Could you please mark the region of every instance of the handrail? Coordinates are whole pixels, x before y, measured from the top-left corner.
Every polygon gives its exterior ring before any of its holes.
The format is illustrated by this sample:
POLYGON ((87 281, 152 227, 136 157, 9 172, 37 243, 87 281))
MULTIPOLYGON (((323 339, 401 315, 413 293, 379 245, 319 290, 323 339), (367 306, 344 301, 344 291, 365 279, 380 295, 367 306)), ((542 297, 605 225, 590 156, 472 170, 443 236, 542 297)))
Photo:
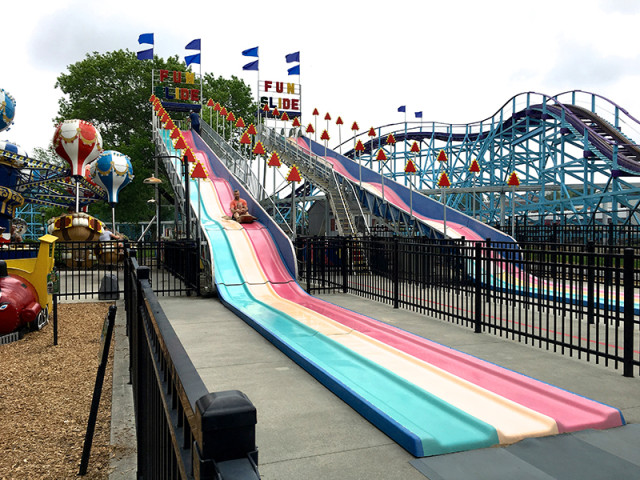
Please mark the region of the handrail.
POLYGON ((350 232, 344 232, 341 221, 337 221, 339 232, 342 236, 346 233, 353 234, 357 233, 350 211, 346 203, 333 167, 330 162, 321 157, 314 154, 310 151, 303 150, 298 145, 292 145, 279 135, 272 129, 263 125, 259 130, 259 134, 266 144, 273 148, 278 149, 283 153, 283 157, 289 156, 293 156, 293 163, 303 168, 305 175, 309 177, 325 194, 333 210, 337 215, 336 200, 342 204, 349 226, 350 232), (322 184, 323 181, 327 183, 322 184))
POLYGON ((202 138, 242 185, 248 190, 252 197, 260 201, 261 203, 266 201, 273 209, 274 215, 279 216, 278 223, 281 227, 286 229, 289 234, 293 233, 291 227, 282 214, 270 195, 267 192, 256 175, 251 169, 249 160, 235 150, 216 132, 205 122, 201 122, 201 126, 202 138))
MULTIPOLYGON (((356 203, 360 212, 360 214, 364 219, 364 211, 363 211, 361 202, 358 197, 357 193, 355 190, 355 186, 353 182, 347 180, 346 184, 350 187, 355 199, 356 199, 356 203)), ((367 221, 363 222, 366 230, 365 234, 370 236, 370 228, 367 222, 365 222, 367 221)))
MULTIPOLYGON (((341 188, 334 170, 332 170, 332 175, 334 183, 337 187, 338 196, 343 207, 349 226, 350 234, 356 234, 357 232, 354 226, 352 221, 349 207, 346 202, 341 188)), ((342 233, 344 236, 344 231, 342 233)))

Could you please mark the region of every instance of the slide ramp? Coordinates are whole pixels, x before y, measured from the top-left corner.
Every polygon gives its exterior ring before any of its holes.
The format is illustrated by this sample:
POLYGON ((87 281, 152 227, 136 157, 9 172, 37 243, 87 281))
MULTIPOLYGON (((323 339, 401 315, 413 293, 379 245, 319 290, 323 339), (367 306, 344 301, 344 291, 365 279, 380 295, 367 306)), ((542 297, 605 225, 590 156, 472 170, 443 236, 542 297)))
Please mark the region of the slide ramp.
POLYGON ((183 135, 210 177, 202 183, 199 197, 196 188, 191 189, 191 201, 196 212, 200 200, 200 222, 207 237, 215 268, 215 281, 221 300, 231 309, 365 417, 415 456, 434 455, 515 442, 523 438, 551 435, 566 430, 586 428, 607 428, 624 422, 619 411, 504 369, 307 295, 296 282, 272 232, 261 222, 243 226, 227 219, 232 191, 230 182, 219 177, 221 163, 199 138, 183 131, 183 135), (569 401, 574 402, 570 408, 560 408, 569 401))

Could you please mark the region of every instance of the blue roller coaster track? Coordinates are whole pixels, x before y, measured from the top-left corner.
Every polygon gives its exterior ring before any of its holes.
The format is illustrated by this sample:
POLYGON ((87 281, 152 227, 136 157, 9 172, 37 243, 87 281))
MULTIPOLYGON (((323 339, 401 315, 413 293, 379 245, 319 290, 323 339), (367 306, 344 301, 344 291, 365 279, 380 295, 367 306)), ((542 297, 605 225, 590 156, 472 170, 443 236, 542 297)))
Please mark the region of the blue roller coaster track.
POLYGON ((465 124, 452 124, 436 122, 410 122, 386 125, 375 128, 376 137, 368 136, 367 130, 347 140, 335 148, 351 158, 356 157, 355 144, 360 139, 364 145, 364 152, 359 152, 360 160, 366 166, 409 186, 409 182, 427 195, 440 199, 442 191, 436 187, 441 173, 446 171, 452 184, 445 197, 446 204, 490 224, 508 224, 512 215, 518 221, 530 224, 556 222, 585 225, 599 223, 640 224, 640 183, 635 179, 640 173, 640 122, 619 105, 600 95, 579 90, 572 90, 552 96, 533 92, 522 93, 513 97, 492 115, 481 121, 465 124), (405 165, 410 158, 416 164, 417 174, 405 174, 405 165), (506 182, 514 171, 518 177, 521 186, 511 188, 506 182), (384 150, 388 159, 382 162, 375 160, 380 149, 384 150), (473 174, 469 168, 475 159, 481 171, 473 174), (440 150, 446 153, 448 162, 437 161, 440 150), (419 147, 419 152, 411 152, 414 141, 419 147), (396 143, 386 142, 392 133, 396 143))

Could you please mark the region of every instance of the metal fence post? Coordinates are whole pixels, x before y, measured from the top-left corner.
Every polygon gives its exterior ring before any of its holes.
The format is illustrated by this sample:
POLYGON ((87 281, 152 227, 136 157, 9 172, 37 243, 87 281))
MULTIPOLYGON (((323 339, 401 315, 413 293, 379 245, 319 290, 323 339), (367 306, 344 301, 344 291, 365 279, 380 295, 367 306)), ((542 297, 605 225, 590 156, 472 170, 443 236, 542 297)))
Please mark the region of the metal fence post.
POLYGON ((482 282, 481 278, 482 270, 482 246, 481 242, 475 242, 475 259, 474 286, 475 294, 474 301, 475 299, 474 311, 474 333, 482 333, 482 282))
POLYGON ((635 257, 633 248, 624 248, 624 315, 623 319, 624 329, 623 371, 623 377, 633 377, 634 332, 635 299, 634 290, 634 285, 635 281, 634 274, 634 265, 635 257))
POLYGON ((347 294, 348 288, 348 239, 345 237, 342 238, 341 252, 342 262, 341 260, 342 276, 342 292, 347 294))
POLYGON ((305 240, 306 252, 306 279, 307 293, 311 294, 311 281, 312 275, 311 277, 312 261, 313 241, 310 237, 305 240))
POLYGON ((393 236, 393 271, 392 275, 393 281, 393 308, 398 310, 399 306, 399 241, 397 236, 393 236))
POLYGON ((594 289, 596 288, 595 283, 595 244, 593 240, 587 241, 587 286, 588 290, 587 295, 587 318, 588 324, 594 324, 595 311, 595 300, 594 289))
POLYGON ((236 474, 233 478, 258 479, 257 468, 257 449, 255 443, 255 426, 257 422, 256 408, 245 394, 237 390, 231 390, 206 394, 196 401, 196 419, 199 429, 194 432, 196 440, 193 449, 193 475, 196 480, 213 480, 227 477, 219 475, 223 462, 244 459, 244 467, 235 464, 236 474), (242 467, 242 474, 238 469, 242 467))

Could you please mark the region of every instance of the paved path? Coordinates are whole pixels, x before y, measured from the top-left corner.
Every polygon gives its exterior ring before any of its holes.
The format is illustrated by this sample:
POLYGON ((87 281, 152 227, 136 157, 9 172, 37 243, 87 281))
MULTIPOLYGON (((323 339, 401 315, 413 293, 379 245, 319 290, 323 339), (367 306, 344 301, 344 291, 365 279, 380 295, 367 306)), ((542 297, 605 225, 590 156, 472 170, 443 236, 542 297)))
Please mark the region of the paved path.
MULTIPOLYGON (((320 384, 215 299, 179 297, 160 297, 161 304, 207 387, 212 391, 238 389, 246 393, 258 410, 257 441, 260 454, 259 465, 262 478, 282 480, 306 478, 347 479, 408 479, 424 480, 425 476, 409 463, 414 458, 320 384)), ((365 314, 449 346, 621 409, 628 423, 640 423, 640 379, 623 378, 621 372, 485 334, 474 334, 471 330, 403 310, 399 310, 352 295, 335 294, 322 296, 325 300, 365 314)))

